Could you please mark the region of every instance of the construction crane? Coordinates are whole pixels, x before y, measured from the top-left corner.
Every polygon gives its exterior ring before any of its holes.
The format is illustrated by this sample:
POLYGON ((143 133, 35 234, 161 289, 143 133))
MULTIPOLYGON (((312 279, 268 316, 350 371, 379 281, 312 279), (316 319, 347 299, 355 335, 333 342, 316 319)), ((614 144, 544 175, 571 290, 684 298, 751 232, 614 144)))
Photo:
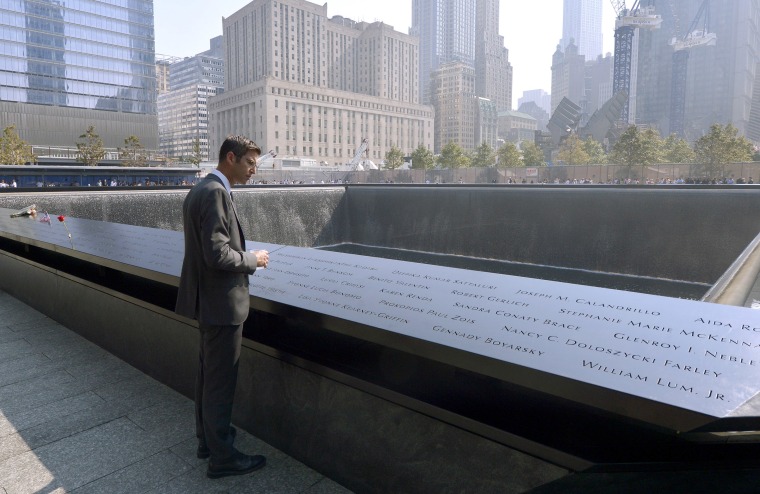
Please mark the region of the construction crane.
POLYGON ((627 9, 625 0, 610 0, 616 14, 615 35, 615 44, 613 82, 613 94, 617 94, 622 91, 627 95, 627 100, 621 114, 620 120, 627 124, 629 120, 629 106, 631 91, 631 83, 632 66, 634 55, 634 38, 638 29, 645 29, 649 30, 658 29, 662 22, 662 17, 656 14, 653 4, 653 0, 648 0, 648 5, 640 6, 640 0, 635 0, 631 9, 627 9))
POLYGON ((679 38, 675 6, 671 0, 671 5, 676 23, 675 35, 670 42, 674 49, 672 61, 670 123, 670 132, 685 138, 685 118, 687 75, 687 69, 690 49, 703 46, 715 46, 717 38, 716 34, 709 31, 709 0, 703 0, 695 17, 684 35, 679 38))
POLYGON ((363 156, 365 152, 368 152, 368 146, 369 146, 367 138, 363 138, 360 145, 356 150, 355 154, 351 161, 347 165, 351 171, 362 171, 366 169, 377 169, 377 167, 370 159, 362 160, 362 156, 363 156))

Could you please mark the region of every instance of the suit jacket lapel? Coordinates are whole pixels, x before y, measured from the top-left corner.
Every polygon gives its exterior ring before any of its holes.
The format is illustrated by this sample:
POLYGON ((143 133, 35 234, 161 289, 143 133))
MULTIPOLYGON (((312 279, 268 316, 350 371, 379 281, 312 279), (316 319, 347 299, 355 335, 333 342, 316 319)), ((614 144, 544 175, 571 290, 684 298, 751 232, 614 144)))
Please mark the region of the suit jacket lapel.
POLYGON ((242 250, 246 251, 245 242, 245 238, 243 230, 238 215, 235 203, 235 201, 231 199, 232 207, 235 218, 235 219, 240 236, 242 248, 242 250))
MULTIPOLYGON (((229 196, 232 207, 234 218, 239 234, 241 241, 242 250, 245 251, 246 250, 245 243, 245 238, 243 230, 238 215, 235 203, 232 197, 232 193, 230 192, 229 196)), ((224 185, 221 180, 217 176, 213 174, 209 174, 207 177, 216 181, 224 187, 224 185)))

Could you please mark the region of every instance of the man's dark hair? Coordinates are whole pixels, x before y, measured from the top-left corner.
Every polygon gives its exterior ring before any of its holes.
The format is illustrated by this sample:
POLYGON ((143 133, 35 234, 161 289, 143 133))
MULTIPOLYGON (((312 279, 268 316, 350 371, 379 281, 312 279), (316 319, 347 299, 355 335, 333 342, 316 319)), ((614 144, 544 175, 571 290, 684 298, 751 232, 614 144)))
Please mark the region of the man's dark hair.
POLYGON ((226 137, 219 151, 219 163, 223 162, 228 152, 232 151, 238 160, 244 156, 247 152, 252 151, 256 152, 259 155, 261 155, 261 149, 253 140, 241 135, 231 135, 226 137))

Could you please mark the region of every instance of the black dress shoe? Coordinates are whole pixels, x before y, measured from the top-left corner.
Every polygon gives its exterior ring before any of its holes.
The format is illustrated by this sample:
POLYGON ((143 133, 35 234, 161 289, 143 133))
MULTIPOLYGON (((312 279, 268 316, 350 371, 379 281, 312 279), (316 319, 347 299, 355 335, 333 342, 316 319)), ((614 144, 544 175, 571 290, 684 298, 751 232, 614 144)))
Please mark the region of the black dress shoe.
POLYGON ((214 479, 228 476, 248 474, 265 466, 266 460, 264 456, 258 455, 252 456, 237 452, 232 458, 223 462, 214 462, 213 458, 209 460, 207 471, 207 477, 214 479))
MULTIPOLYGON (((197 458, 203 459, 209 458, 210 454, 210 450, 204 441, 200 441, 197 450, 197 458)), ((236 435, 236 430, 234 427, 230 427, 230 433, 229 431, 230 436, 234 439, 236 435)))

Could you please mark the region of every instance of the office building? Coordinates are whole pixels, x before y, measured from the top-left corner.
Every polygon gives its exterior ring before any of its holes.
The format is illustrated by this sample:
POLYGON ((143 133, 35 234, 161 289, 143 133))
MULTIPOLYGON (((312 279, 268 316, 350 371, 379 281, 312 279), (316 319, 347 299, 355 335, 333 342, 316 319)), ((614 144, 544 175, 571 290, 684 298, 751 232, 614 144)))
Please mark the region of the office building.
POLYGON ((495 102, 486 98, 476 97, 475 102, 476 109, 475 113, 474 144, 475 148, 484 143, 488 144, 493 149, 498 149, 499 145, 498 124, 498 119, 499 115, 498 106, 495 102))
POLYGON ((553 114, 562 99, 566 97, 573 103, 580 106, 585 97, 585 60, 583 56, 579 54, 577 46, 571 41, 563 51, 559 45, 552 58, 552 64, 551 113, 553 114))
POLYGON ((657 3, 656 12, 663 20, 660 28, 655 30, 639 30, 636 96, 636 124, 655 126, 664 136, 675 130, 671 115, 682 113, 682 128, 677 131, 692 142, 707 132, 712 124, 733 124, 744 135, 756 142, 760 142, 760 134, 750 122, 760 113, 758 97, 754 91, 760 56, 760 3, 756 0, 711 0, 709 4, 709 34, 714 34, 714 40, 704 43, 697 43, 686 51, 687 60, 682 80, 675 77, 672 38, 683 39, 688 35, 699 37, 705 18, 697 18, 701 2, 675 2, 661 6, 657 3), (686 33, 687 28, 696 18, 698 29, 696 33, 686 33))
POLYGON ((461 62, 468 63, 476 69, 476 91, 478 95, 494 101, 501 110, 511 108, 512 88, 512 68, 508 58, 508 51, 504 46, 504 39, 498 33, 499 19, 499 0, 412 0, 412 23, 411 34, 419 37, 420 43, 419 72, 419 94, 423 103, 430 103, 432 96, 431 75, 444 64, 451 62, 461 62))
POLYGON ((169 80, 170 66, 173 64, 183 59, 181 58, 172 56, 156 54, 156 85, 157 93, 160 94, 169 90, 169 80))
POLYGON ((476 32, 476 0, 412 0, 412 23, 411 34, 418 37, 420 41, 419 70, 419 91, 422 103, 430 103, 432 96, 432 88, 430 84, 432 73, 445 63, 459 61, 474 65, 476 32))
POLYGON ((209 151, 208 118, 208 98, 221 92, 221 88, 202 84, 188 84, 177 89, 173 89, 159 95, 158 100, 158 120, 160 151, 171 160, 186 162, 197 156, 203 161, 215 159, 209 151))
POLYGON ((550 117, 548 113, 534 101, 530 100, 519 105, 517 112, 531 116, 536 121, 536 129, 539 131, 547 131, 547 125, 550 117))
POLYGON ((208 86, 224 88, 224 80, 223 41, 222 36, 218 36, 210 40, 210 49, 191 57, 186 57, 171 64, 169 72, 169 89, 178 89, 190 85, 195 85, 199 84, 208 86))
POLYGON ((195 56, 177 60, 168 67, 168 90, 158 95, 158 121, 160 150, 170 159, 185 161, 200 156, 202 161, 214 160, 213 152, 209 151, 208 110, 208 98, 224 91, 224 70, 222 36, 218 36, 210 40, 210 49, 195 56))
POLYGON ((469 63, 461 62, 450 62, 443 65, 433 72, 432 80, 433 96, 433 105, 436 109, 435 128, 435 153, 440 153, 442 148, 452 142, 467 150, 473 150, 477 145, 475 139, 475 131, 478 102, 475 92, 475 70, 469 63))
POLYGON ((364 137, 369 140, 369 158, 378 163, 393 145, 410 154, 418 145, 433 148, 433 108, 419 104, 418 56, 419 42, 415 37, 398 32, 387 24, 358 22, 339 16, 328 18, 327 7, 302 0, 255 0, 223 20, 225 51, 225 91, 209 100, 211 148, 217 149, 225 136, 231 133, 248 135, 264 148, 273 150, 280 156, 302 156, 333 164, 347 163, 364 137))
POLYGON ((563 0, 563 28, 562 39, 560 44, 563 52, 572 41, 577 47, 579 55, 584 56, 586 60, 594 60, 602 54, 602 0, 563 0))
POLYGON ((614 60, 611 53, 604 57, 600 56, 593 60, 586 60, 584 71, 584 95, 580 105, 582 107, 583 117, 581 121, 581 125, 585 124, 594 112, 601 108, 613 95, 612 92, 614 65, 614 60))
MULTIPOLYGON (((436 121, 435 147, 437 151, 450 140, 461 144, 467 143, 465 149, 471 150, 480 143, 481 138, 475 136, 475 130, 481 127, 473 122, 477 115, 489 115, 490 111, 480 107, 474 99, 465 105, 462 101, 451 102, 443 98, 441 94, 450 94, 449 90, 442 86, 455 79, 464 85, 471 70, 475 77, 471 95, 465 99, 479 97, 496 106, 496 112, 512 108, 512 68, 508 58, 508 51, 504 46, 504 37, 499 35, 499 0, 412 0, 412 33, 419 37, 420 48, 419 69, 419 92, 423 102, 434 104, 437 120, 448 118, 442 116, 461 112, 468 119, 460 121, 436 121), (454 129, 461 124, 461 130, 454 129)), ((485 121, 497 119, 494 115, 485 121)))
POLYGON ((530 102, 535 102, 538 107, 544 110, 548 115, 551 111, 551 95, 542 89, 535 89, 533 90, 528 90, 523 92, 523 96, 518 99, 518 108, 524 104, 530 102))
POLYGON ((498 131, 500 138, 506 141, 520 145, 523 141, 534 142, 536 132, 538 125, 537 120, 530 115, 517 111, 506 110, 498 113, 498 131))
POLYGON ((145 148, 157 149, 156 82, 153 0, 114 0, 63 2, 44 0, 0 0, 0 112, 0 122, 6 125, 15 124, 21 138, 34 145, 72 147, 89 126, 93 125, 107 147, 123 146, 125 138, 136 135, 145 148))
POLYGON ((504 38, 499 33, 499 0, 476 0, 476 40, 475 47, 476 95, 490 100, 497 106, 497 111, 510 110, 512 101, 512 67, 508 59, 508 51, 504 44, 504 38))

